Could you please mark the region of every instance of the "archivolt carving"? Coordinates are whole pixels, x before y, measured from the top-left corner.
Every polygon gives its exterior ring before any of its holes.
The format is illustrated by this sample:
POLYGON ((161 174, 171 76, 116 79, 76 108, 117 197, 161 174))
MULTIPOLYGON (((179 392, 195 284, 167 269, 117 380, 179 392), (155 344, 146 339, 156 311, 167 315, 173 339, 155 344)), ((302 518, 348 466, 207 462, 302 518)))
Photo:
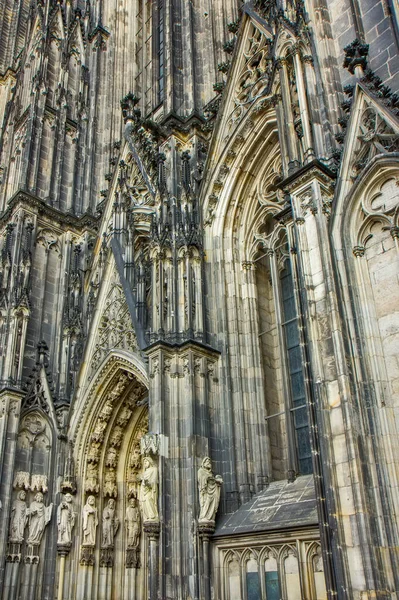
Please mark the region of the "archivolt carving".
MULTIPOLYGON (((105 433, 114 410, 115 404, 130 383, 134 378, 133 374, 126 372, 120 372, 112 382, 110 389, 105 396, 105 400, 96 420, 94 424, 90 439, 86 462, 85 492, 93 494, 97 494, 99 490, 98 477, 99 479, 98 465, 101 455, 103 442, 105 437, 105 433)), ((116 497, 116 478, 113 466, 109 461, 117 463, 117 458, 116 454, 122 442, 123 436, 123 428, 118 424, 111 433, 110 438, 109 445, 116 450, 113 460, 109 448, 107 454, 109 468, 105 475, 104 496, 116 497)), ((136 394, 131 393, 125 401, 122 422, 126 422, 127 410, 132 412, 129 407, 132 401, 132 397, 136 398, 136 394)), ((142 395, 146 389, 140 384, 138 385, 142 395)))
POLYGON ((142 468, 141 440, 148 432, 148 412, 146 411, 141 416, 133 436, 133 439, 129 454, 127 477, 128 497, 138 497, 140 479, 139 475, 142 468))
MULTIPOLYGON (((74 433, 72 438, 76 441, 75 448, 76 467, 79 469, 80 461, 84 457, 89 458, 88 462, 98 462, 101 451, 101 443, 91 442, 88 450, 84 447, 87 442, 86 434, 83 428, 88 426, 84 418, 87 413, 89 406, 98 406, 98 396, 103 394, 102 388, 104 381, 111 382, 117 382, 122 370, 138 381, 139 386, 127 392, 127 401, 140 406, 142 400, 137 398, 146 388, 145 386, 146 378, 144 374, 144 369, 141 369, 129 360, 115 354, 110 357, 103 366, 93 381, 83 403, 76 412, 79 417, 72 425, 74 433), (80 432, 79 439, 76 439, 80 432)), ((106 401, 110 397, 107 392, 104 397, 106 401)), ((113 383, 107 386, 113 390, 113 383)))

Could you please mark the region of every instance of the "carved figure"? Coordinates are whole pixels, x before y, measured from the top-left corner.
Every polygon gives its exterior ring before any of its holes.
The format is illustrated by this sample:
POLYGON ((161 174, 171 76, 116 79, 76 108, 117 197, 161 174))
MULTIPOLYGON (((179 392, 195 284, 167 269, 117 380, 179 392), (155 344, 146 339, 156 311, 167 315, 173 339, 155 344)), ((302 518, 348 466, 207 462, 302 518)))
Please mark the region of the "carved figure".
POLYGON ((102 442, 104 438, 104 433, 107 426, 107 421, 105 421, 98 419, 95 426, 94 430, 91 436, 92 441, 98 442, 102 442))
POLYGON ((92 463, 88 463, 87 468, 85 484, 85 491, 90 493, 98 493, 99 488, 98 481, 98 474, 97 465, 92 463))
POLYGON ((199 492, 200 510, 199 521, 213 522, 219 505, 220 497, 220 488, 223 481, 220 475, 213 475, 211 461, 209 457, 205 457, 202 462, 201 466, 198 471, 198 484, 199 492))
POLYGON ((114 537, 119 527, 119 519, 115 515, 115 499, 109 499, 106 506, 103 511, 102 520, 102 548, 112 548, 114 545, 114 537))
POLYGON ((104 483, 103 494, 105 498, 107 496, 115 498, 118 496, 117 495, 116 476, 115 469, 111 468, 105 472, 104 483))
POLYGON ((27 505, 25 501, 26 497, 26 492, 22 490, 23 491, 18 492, 17 497, 14 501, 12 507, 11 511, 10 530, 10 541, 15 542, 21 543, 23 541, 24 533, 28 518, 28 512, 27 505))
POLYGON ((38 492, 35 496, 34 500, 29 507, 28 511, 29 517, 29 527, 28 544, 39 545, 40 543, 46 526, 49 522, 51 518, 52 508, 52 503, 47 507, 44 505, 42 492, 38 492))
POLYGON ((111 446, 112 447, 109 447, 106 455, 105 462, 106 466, 113 467, 117 467, 118 453, 117 449, 111 446))
POLYGON ((83 513, 83 546, 94 546, 96 539, 96 531, 98 524, 98 510, 95 505, 95 497, 91 494, 87 499, 86 503, 83 508, 82 515, 83 513))
POLYGON ((63 500, 58 507, 57 512, 57 517, 58 535, 57 544, 71 544, 72 540, 72 530, 74 526, 76 517, 75 513, 73 509, 72 496, 71 494, 67 493, 64 498, 64 502, 63 500))
POLYGON ((158 470, 151 457, 145 457, 143 464, 144 469, 141 478, 140 498, 143 517, 143 522, 152 521, 159 521, 157 504, 158 496, 158 470))
POLYGON ((135 497, 132 497, 129 501, 129 505, 126 510, 125 520, 125 524, 127 536, 127 548, 137 548, 139 544, 140 537, 141 531, 141 520, 140 511, 137 505, 137 501, 135 497))

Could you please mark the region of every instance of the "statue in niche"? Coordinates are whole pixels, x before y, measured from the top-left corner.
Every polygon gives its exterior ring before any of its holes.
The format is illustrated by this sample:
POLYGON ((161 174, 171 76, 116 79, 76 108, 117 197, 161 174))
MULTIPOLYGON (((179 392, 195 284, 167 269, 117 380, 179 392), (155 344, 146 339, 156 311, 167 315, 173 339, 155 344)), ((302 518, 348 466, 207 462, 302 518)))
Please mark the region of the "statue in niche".
POLYGON ((26 502, 26 492, 22 490, 18 492, 17 496, 13 503, 11 511, 10 530, 10 541, 15 542, 21 543, 23 540, 25 527, 26 527, 28 519, 28 510, 26 502))
POLYGON ((47 507, 44 505, 42 492, 38 492, 35 496, 34 500, 30 505, 28 510, 29 520, 29 533, 27 543, 33 545, 39 545, 40 543, 46 526, 49 522, 51 518, 52 508, 52 503, 47 507))
POLYGON ((223 481, 220 475, 214 475, 212 471, 212 465, 209 457, 205 457, 202 462, 201 466, 198 471, 198 484, 199 492, 200 510, 199 521, 206 522, 214 522, 216 513, 219 505, 221 486, 223 481))
POLYGON ((115 515, 115 500, 111 498, 108 501, 106 506, 103 511, 102 518, 102 548, 113 548, 114 544, 114 537, 119 527, 119 519, 115 515))
POLYGON ((76 517, 75 513, 73 509, 72 496, 71 494, 67 493, 64 498, 64 502, 63 500, 58 507, 57 512, 57 516, 58 536, 57 543, 67 545, 71 544, 72 540, 72 530, 74 526, 76 517))
POLYGON ((86 503, 83 508, 82 515, 83 513, 83 546, 94 546, 96 539, 96 531, 98 524, 98 511, 95 505, 95 497, 91 494, 87 499, 86 503))
POLYGON ((158 470, 151 457, 145 457, 143 463, 143 473, 141 476, 140 499, 143 518, 143 522, 154 521, 159 521, 157 501, 158 501, 158 470))
POLYGON ((137 505, 137 501, 135 497, 131 497, 129 501, 129 505, 126 510, 125 520, 125 524, 127 536, 127 548, 137 548, 139 545, 141 530, 141 520, 140 511, 137 505))

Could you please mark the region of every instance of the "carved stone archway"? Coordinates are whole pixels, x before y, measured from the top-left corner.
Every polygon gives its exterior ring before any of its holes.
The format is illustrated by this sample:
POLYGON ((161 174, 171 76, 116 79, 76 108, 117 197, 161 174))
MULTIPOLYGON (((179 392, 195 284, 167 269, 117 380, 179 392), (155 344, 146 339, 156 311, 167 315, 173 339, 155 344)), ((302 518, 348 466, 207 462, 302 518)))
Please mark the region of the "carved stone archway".
POLYGON ((76 513, 75 535, 68 559, 72 562, 69 576, 61 584, 68 597, 78 600, 100 598, 104 600, 146 597, 147 581, 147 540, 143 533, 143 514, 139 491, 144 457, 151 456, 157 466, 157 441, 148 443, 148 391, 143 371, 125 356, 119 356, 115 354, 104 362, 93 379, 85 397, 79 400, 80 415, 75 414, 72 422, 74 435, 74 452, 76 467, 78 492, 74 509, 76 513))

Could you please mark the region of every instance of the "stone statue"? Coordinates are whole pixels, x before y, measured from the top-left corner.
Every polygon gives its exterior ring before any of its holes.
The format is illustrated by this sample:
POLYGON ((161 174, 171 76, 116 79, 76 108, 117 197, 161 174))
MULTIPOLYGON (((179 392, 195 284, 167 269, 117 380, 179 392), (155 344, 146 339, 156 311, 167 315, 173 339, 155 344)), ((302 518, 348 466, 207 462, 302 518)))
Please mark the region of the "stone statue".
POLYGON ((68 493, 64 496, 64 501, 62 501, 58 507, 57 512, 57 516, 58 536, 57 543, 62 545, 63 544, 69 545, 72 541, 72 530, 74 526, 76 516, 74 510, 73 512, 72 495, 68 493))
POLYGON ((28 510, 29 520, 29 533, 27 543, 33 545, 39 545, 40 543, 46 526, 49 522, 51 518, 52 508, 52 503, 47 507, 44 505, 42 492, 38 492, 35 496, 34 500, 30 505, 28 510))
POLYGON ((114 545, 114 537, 119 527, 119 521, 117 517, 115 517, 115 500, 111 498, 108 501, 106 506, 103 511, 102 518, 102 548, 112 548, 114 545))
POLYGON ((126 510, 125 520, 125 524, 127 536, 127 548, 137 548, 139 544, 141 531, 141 520, 140 511, 137 505, 137 501, 135 497, 132 497, 129 501, 129 505, 126 510))
POLYGON ((95 499, 93 495, 90 495, 87 499, 86 503, 83 508, 82 515, 83 513, 83 525, 82 523, 83 531, 83 546, 94 546, 96 539, 96 531, 98 524, 98 511, 95 505, 95 499))
POLYGON ((23 541, 24 533, 28 518, 28 512, 27 505, 25 501, 26 497, 26 492, 22 490, 18 492, 17 496, 13 503, 11 511, 10 530, 10 541, 15 542, 21 543, 23 541))
POLYGON ((211 461, 209 457, 205 457, 202 462, 201 466, 198 471, 198 482, 199 492, 200 510, 199 521, 208 522, 214 522, 216 513, 219 505, 221 485, 223 481, 220 475, 213 475, 211 461))
POLYGON ((143 517, 143 522, 152 521, 159 521, 157 501, 158 503, 158 470, 151 457, 145 457, 143 463, 143 473, 141 477, 141 481, 140 498, 143 517))

